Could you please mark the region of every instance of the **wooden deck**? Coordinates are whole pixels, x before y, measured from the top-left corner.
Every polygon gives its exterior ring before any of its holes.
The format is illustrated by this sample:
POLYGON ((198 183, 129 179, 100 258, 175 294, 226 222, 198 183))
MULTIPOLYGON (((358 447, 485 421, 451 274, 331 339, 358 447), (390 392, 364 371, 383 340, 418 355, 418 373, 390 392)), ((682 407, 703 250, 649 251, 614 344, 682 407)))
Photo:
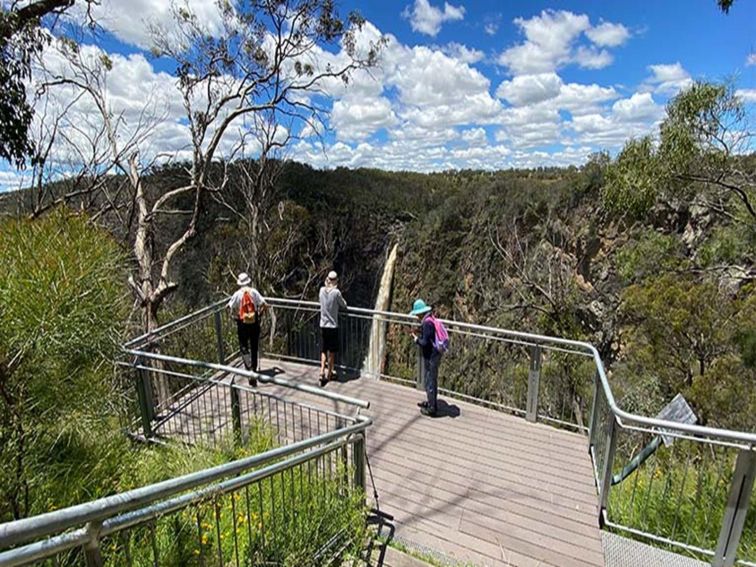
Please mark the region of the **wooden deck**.
MULTIPOLYGON (((456 400, 444 399, 442 417, 430 418, 421 415, 415 403, 424 399, 424 393, 407 387, 367 378, 348 377, 346 381, 328 383, 327 389, 372 402, 370 410, 362 410, 375 421, 368 431, 368 455, 379 494, 380 508, 395 517, 396 537, 406 544, 466 564, 485 566, 551 567, 574 567, 605 566, 597 517, 597 499, 585 437, 456 400)), ((317 385, 317 368, 278 361, 263 361, 262 371, 277 367, 281 377, 317 385)), ((259 389, 314 403, 328 409, 347 410, 327 400, 273 385, 261 385, 259 389)))

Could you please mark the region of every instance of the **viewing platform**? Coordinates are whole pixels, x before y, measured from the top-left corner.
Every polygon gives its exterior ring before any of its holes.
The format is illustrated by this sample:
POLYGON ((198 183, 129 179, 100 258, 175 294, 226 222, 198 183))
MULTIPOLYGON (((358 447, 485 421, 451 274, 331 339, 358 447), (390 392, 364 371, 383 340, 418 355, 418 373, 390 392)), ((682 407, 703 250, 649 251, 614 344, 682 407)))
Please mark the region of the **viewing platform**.
MULTIPOLYGON (((341 314, 338 378, 319 388, 318 307, 314 303, 268 298, 271 310, 264 320, 259 374, 241 369, 234 329, 220 301, 124 344, 124 378, 134 384, 133 416, 127 432, 137 441, 237 448, 261 431, 271 436, 272 447, 258 454, 120 494, 0 526, 0 567, 76 560, 89 566, 119 565, 138 550, 147 555, 127 564, 164 565, 190 552, 214 559, 197 564, 271 564, 271 542, 301 534, 309 514, 287 514, 298 506, 330 507, 353 493, 375 510, 368 519, 388 527, 388 539, 440 564, 533 567, 756 567, 756 434, 716 429, 690 423, 630 414, 617 405, 598 351, 587 343, 447 320, 452 349, 441 359, 438 417, 422 416, 416 404, 425 398, 418 350, 407 335, 418 322, 403 314, 351 308, 341 314), (182 526, 182 548, 158 535, 182 526)), ((345 526, 322 524, 319 529, 335 530, 310 557, 311 565, 339 564, 353 542, 343 541, 345 526)), ((370 548, 360 564, 378 566, 370 548)))
MULTIPOLYGON (((520 418, 442 396, 438 418, 422 417, 415 403, 424 399, 424 392, 395 384, 344 372, 341 380, 327 383, 326 390, 371 402, 369 409, 360 412, 374 421, 367 435, 367 453, 378 493, 380 509, 394 517, 396 538, 409 546, 465 564, 526 567, 572 567, 605 566, 599 527, 595 484, 585 436, 540 424, 531 424, 520 418)), ((227 389, 219 386, 202 394, 184 414, 178 414, 161 426, 166 435, 184 435, 200 425, 192 423, 188 416, 197 416, 196 408, 232 408, 227 389)), ((297 383, 318 385, 318 367, 266 359, 261 362, 261 372, 273 374, 297 383)), ((341 412, 344 404, 275 385, 259 385, 267 393, 341 412)), ((223 421, 215 421, 215 427, 231 427, 230 412, 223 421)), ((301 431, 299 420, 295 418, 296 429, 301 431)))

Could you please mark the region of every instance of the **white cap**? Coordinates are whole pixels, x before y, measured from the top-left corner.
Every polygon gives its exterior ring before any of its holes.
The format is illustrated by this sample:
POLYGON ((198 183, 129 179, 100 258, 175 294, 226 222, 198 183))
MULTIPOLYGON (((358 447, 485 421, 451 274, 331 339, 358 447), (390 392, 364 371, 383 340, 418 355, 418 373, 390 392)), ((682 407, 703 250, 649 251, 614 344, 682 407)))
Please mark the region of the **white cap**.
POLYGON ((338 277, 337 272, 332 270, 328 274, 328 279, 333 281, 337 280, 338 277))
POLYGON ((243 272, 238 275, 237 282, 238 285, 241 286, 249 285, 251 282, 251 280, 248 274, 244 272, 243 272))

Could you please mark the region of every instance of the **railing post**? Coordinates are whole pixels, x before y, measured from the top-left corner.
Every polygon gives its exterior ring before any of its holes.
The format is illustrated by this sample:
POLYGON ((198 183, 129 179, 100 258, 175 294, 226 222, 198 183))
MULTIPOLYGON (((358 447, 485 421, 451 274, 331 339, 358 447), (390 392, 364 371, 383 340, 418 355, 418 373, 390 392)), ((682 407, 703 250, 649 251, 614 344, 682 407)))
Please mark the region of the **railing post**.
POLYGON ((756 450, 741 450, 738 455, 732 480, 730 492, 714 558, 711 564, 714 567, 732 567, 737 558, 737 553, 749 508, 750 500, 756 475, 756 450))
POLYGON ((600 479, 601 483, 600 486, 599 499, 600 503, 599 510, 599 523, 603 526, 604 516, 604 511, 608 508, 609 494, 612 482, 613 464, 616 449, 617 427, 616 418, 611 414, 608 424, 608 429, 606 433, 605 455, 603 467, 600 479))
POLYGON ((217 344, 218 362, 221 364, 225 364, 226 360, 225 353, 224 343, 222 331, 222 311, 216 311, 214 315, 214 323, 216 335, 217 344))
POLYGON ((417 367, 416 388, 419 390, 425 390, 424 369, 424 360, 421 349, 417 348, 417 367))
POLYGON ((538 401, 540 377, 542 361, 542 351, 540 345, 534 345, 530 347, 530 363, 528 383, 526 414, 526 419, 531 422, 536 422, 538 413, 538 401))
POLYGON ((598 370, 597 370, 594 376, 594 379, 592 405, 590 418, 589 435, 589 454, 595 445, 595 436, 597 427, 598 415, 597 407, 601 390, 600 376, 598 370))
POLYGON ((87 567, 103 567, 103 561, 99 546, 99 534, 102 524, 99 522, 91 522, 86 525, 86 531, 90 536, 90 540, 84 544, 85 559, 87 567))
POLYGON ((366 432, 358 434, 353 445, 354 477, 354 486, 364 491, 366 486, 366 432))
POLYGON ((241 407, 239 395, 239 391, 235 383, 236 377, 235 375, 231 380, 230 385, 231 406, 232 416, 232 422, 233 432, 235 440, 241 443, 243 439, 242 434, 241 407))
MULTIPOLYGON (((152 389, 149 380, 149 372, 143 368, 136 368, 136 373, 135 382, 142 426, 145 438, 151 438, 153 434, 151 423, 154 418, 154 410, 152 393, 152 389)), ((145 365, 144 359, 138 358, 135 363, 135 367, 145 365)))

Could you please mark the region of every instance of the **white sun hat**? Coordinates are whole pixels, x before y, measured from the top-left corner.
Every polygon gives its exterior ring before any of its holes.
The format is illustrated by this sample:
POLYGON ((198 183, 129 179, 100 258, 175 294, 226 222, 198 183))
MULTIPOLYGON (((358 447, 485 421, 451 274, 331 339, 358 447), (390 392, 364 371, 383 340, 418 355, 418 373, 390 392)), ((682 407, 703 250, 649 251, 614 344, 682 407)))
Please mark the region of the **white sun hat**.
POLYGON ((332 281, 336 281, 338 277, 337 272, 332 270, 332 271, 329 272, 327 278, 332 281))
POLYGON ((244 272, 243 272, 238 275, 237 282, 238 285, 241 286, 249 285, 251 282, 251 280, 248 274, 244 272))

